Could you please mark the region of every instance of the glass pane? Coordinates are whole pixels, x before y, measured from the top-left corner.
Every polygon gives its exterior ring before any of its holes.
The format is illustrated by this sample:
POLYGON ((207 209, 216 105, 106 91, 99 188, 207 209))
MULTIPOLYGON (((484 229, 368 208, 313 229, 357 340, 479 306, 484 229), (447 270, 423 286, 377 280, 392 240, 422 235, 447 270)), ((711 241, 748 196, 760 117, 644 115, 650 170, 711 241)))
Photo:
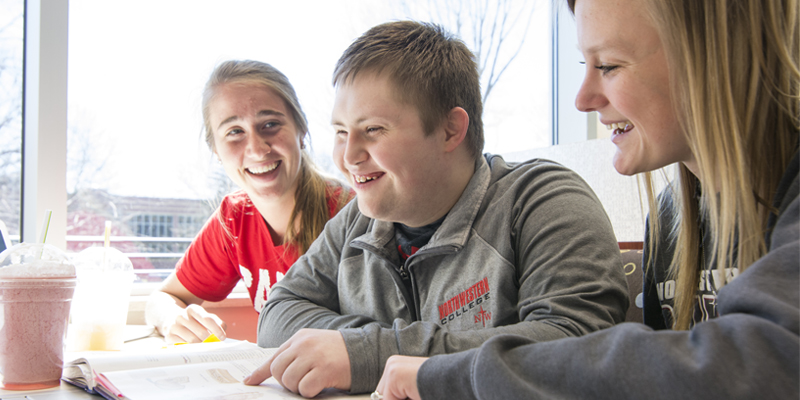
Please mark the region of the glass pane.
POLYGON ((190 0, 119 2, 100 0, 74 0, 70 2, 68 181, 68 248, 74 251, 101 241, 105 219, 113 222, 112 243, 131 256, 141 281, 159 281, 167 274, 225 194, 236 189, 203 142, 200 97, 206 78, 219 62, 230 59, 253 59, 270 63, 290 77, 308 117, 313 153, 319 166, 340 177, 331 160, 334 135, 329 123, 334 94, 330 79, 337 59, 350 43, 369 28, 381 22, 410 18, 440 23, 461 36, 471 49, 481 48, 482 82, 485 100, 486 152, 505 154, 550 145, 550 53, 550 6, 548 1, 493 0, 478 8, 474 1, 409 1, 321 0, 300 2, 251 0, 217 1, 190 0), (504 21, 502 37, 490 35, 493 21, 504 21), (480 36, 472 33, 482 17, 485 29, 480 36))
POLYGON ((0 223, 4 223, 12 243, 19 242, 20 226, 21 159, 22 129, 21 111, 23 60, 24 18, 24 0, 0 0, 0 223))

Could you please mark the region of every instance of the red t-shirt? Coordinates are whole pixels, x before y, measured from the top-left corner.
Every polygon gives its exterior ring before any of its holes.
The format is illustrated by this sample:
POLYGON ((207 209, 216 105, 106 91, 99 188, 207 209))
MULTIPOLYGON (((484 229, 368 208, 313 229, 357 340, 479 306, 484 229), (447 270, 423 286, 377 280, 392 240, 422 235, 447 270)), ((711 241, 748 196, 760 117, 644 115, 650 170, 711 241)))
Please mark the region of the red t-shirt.
MULTIPOLYGON (((225 197, 220 206, 210 218, 176 265, 176 275, 180 282, 194 295, 206 301, 221 301, 229 295, 240 278, 244 281, 256 311, 260 312, 267 298, 268 289, 282 277, 298 257, 298 250, 293 246, 287 249, 282 246, 274 246, 266 222, 244 191, 238 191, 225 197), (221 226, 221 221, 225 221, 225 229, 221 226)), ((338 198, 342 188, 329 186, 326 195, 331 218, 335 215, 338 198)))

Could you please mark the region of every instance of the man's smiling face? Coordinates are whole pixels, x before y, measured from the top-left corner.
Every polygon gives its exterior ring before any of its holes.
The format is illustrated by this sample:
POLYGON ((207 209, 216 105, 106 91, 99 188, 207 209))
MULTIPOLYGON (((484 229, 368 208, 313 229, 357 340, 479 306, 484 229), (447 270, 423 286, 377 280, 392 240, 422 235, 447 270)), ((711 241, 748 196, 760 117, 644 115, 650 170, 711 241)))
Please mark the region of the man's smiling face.
POLYGON ((336 133, 334 148, 334 161, 356 191, 359 210, 369 217, 385 221, 398 222, 411 226, 421 226, 433 221, 446 212, 442 194, 440 189, 443 176, 441 166, 443 127, 427 135, 417 108, 399 100, 395 86, 388 78, 372 73, 361 73, 354 79, 340 84, 337 88, 332 118, 332 126, 336 133))

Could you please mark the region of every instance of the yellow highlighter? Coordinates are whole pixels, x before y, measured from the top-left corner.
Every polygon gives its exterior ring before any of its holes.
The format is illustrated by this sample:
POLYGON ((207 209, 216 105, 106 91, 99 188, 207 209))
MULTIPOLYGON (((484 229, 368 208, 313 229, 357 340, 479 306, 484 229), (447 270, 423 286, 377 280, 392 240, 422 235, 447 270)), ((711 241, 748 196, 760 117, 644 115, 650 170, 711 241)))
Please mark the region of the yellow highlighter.
MULTIPOLYGON (((221 341, 216 335, 212 333, 201 343, 204 343, 221 342, 221 341)), ((185 342, 179 342, 171 344, 174 346, 188 344, 185 342)))
POLYGON ((213 333, 203 341, 203 343, 220 342, 222 341, 213 333))

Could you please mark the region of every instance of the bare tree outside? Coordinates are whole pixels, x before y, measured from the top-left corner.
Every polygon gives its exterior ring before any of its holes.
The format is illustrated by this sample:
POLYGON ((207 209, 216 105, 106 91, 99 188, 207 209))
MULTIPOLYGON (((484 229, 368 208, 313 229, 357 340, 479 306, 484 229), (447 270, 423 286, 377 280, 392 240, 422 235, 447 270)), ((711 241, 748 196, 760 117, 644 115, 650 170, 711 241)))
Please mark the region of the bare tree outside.
POLYGON ((70 120, 67 129, 67 159, 67 188, 68 204, 80 189, 92 188, 97 189, 107 189, 103 183, 110 180, 112 173, 106 168, 109 163, 110 155, 114 153, 113 146, 108 146, 103 133, 95 130, 92 123, 84 120, 70 120))
POLYGON ((491 93, 506 71, 519 54, 525 42, 538 1, 528 0, 405 0, 399 3, 402 8, 402 13, 413 19, 439 24, 462 39, 475 55, 481 79, 482 91, 482 100, 485 105, 491 93))
POLYGON ((19 235, 20 220, 21 166, 21 145, 22 141, 21 114, 22 84, 23 22, 23 14, 24 2, 20 0, 1 0, 0 5, 0 219, 7 225, 10 235, 19 235))
POLYGON ((215 165, 213 165, 207 179, 209 186, 214 189, 214 194, 212 198, 206 200, 209 215, 217 208, 224 198, 226 196, 239 189, 239 187, 229 178, 221 164, 215 161, 215 165))
POLYGON ((106 167, 112 152, 105 149, 102 143, 103 136, 92 128, 92 124, 83 119, 70 118, 67 127, 67 220, 67 233, 71 235, 82 234, 99 234, 103 221, 98 218, 94 220, 86 215, 85 210, 93 210, 93 216, 102 217, 106 220, 117 221, 113 203, 106 198, 108 194, 105 184, 110 181, 113 175, 106 167))

